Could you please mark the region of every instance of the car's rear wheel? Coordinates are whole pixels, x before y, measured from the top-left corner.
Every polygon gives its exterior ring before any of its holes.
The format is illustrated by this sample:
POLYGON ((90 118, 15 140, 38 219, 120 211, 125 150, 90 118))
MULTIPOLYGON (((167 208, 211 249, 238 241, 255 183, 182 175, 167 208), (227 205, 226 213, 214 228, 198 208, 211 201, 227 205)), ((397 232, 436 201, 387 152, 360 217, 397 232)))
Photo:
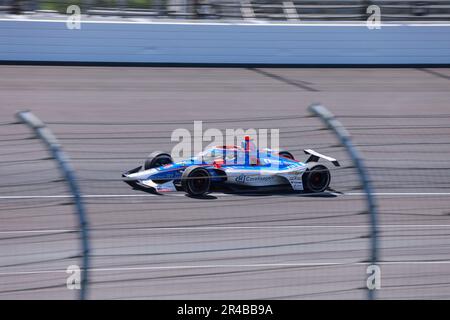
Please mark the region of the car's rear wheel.
POLYGON ((205 168, 198 166, 189 166, 183 173, 181 179, 181 183, 183 190, 187 193, 192 196, 202 196, 208 193, 210 189, 211 185, 211 177, 209 172, 205 168))
POLYGON ((328 168, 323 165, 315 163, 308 163, 309 168, 307 170, 303 175, 303 182, 304 190, 308 192, 315 193, 323 192, 327 189, 329 185, 331 180, 331 176, 328 168))
POLYGON ((170 154, 158 151, 155 151, 148 156, 144 163, 144 170, 146 170, 154 168, 173 163, 172 156, 171 158, 170 154))

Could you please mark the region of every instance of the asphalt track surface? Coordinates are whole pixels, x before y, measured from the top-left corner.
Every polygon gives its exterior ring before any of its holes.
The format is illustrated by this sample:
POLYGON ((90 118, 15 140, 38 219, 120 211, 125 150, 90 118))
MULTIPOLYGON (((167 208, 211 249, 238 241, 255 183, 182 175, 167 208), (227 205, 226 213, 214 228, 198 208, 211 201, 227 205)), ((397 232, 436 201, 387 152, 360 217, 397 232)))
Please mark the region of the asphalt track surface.
POLYGON ((74 299, 79 292, 66 289, 67 266, 80 264, 79 234, 73 206, 63 181, 42 145, 24 125, 13 124, 15 111, 30 109, 48 124, 58 137, 76 169, 87 206, 92 247, 89 298, 97 299, 365 299, 369 246, 370 221, 359 181, 344 150, 317 119, 308 117, 307 106, 314 102, 322 103, 335 113, 353 135, 353 140, 363 155, 374 185, 379 209, 379 263, 382 273, 378 298, 450 299, 450 106, 450 69, 257 69, 0 66, 0 299, 74 299), (141 164, 146 155, 153 150, 171 150, 170 133, 177 128, 192 129, 194 120, 204 120, 204 128, 280 128, 281 146, 292 151, 297 158, 303 159, 302 148, 312 148, 340 159, 343 168, 333 169, 332 187, 339 192, 312 196, 294 194, 250 195, 213 194, 209 199, 191 199, 180 193, 156 196, 133 190, 120 180, 120 173, 141 164))

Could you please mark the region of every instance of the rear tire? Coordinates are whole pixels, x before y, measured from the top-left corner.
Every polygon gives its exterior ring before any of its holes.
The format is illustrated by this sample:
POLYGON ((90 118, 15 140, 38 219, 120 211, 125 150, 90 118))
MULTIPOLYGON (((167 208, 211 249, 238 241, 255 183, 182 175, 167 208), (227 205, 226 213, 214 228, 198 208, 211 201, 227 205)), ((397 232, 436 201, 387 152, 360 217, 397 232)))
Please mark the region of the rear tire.
POLYGON ((307 171, 303 175, 303 186, 305 191, 312 193, 317 193, 325 191, 329 186, 331 180, 331 176, 328 168, 323 165, 312 162, 308 163, 308 167, 307 171))
POLYGON ((209 172, 204 168, 200 166, 191 166, 186 168, 182 175, 181 180, 181 184, 184 191, 188 194, 192 196, 196 196, 197 197, 206 195, 209 191, 211 186, 211 177, 209 172))
POLYGON ((144 164, 144 170, 146 170, 159 167, 165 165, 173 163, 172 156, 171 158, 170 154, 158 151, 154 151, 156 152, 151 153, 145 161, 144 164))

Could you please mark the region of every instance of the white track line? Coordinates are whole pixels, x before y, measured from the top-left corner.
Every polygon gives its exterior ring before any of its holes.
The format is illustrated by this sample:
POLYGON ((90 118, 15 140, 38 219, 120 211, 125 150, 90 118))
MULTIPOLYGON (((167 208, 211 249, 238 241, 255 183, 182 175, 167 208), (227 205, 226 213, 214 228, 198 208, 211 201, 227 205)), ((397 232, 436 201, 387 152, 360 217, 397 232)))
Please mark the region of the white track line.
MULTIPOLYGON (((145 197, 176 196, 181 197, 185 197, 185 194, 179 194, 175 193, 158 195, 145 193, 141 193, 137 194, 90 194, 82 195, 83 198, 126 198, 145 197)), ((372 193, 372 195, 377 196, 450 196, 450 192, 421 193, 417 192, 382 192, 378 193, 372 193)), ((16 196, 0 196, 0 200, 3 199, 43 199, 47 198, 51 199, 66 198, 73 198, 73 195, 20 195, 16 196)), ((366 194, 362 192, 352 192, 341 194, 346 196, 365 196, 366 194)), ((211 196, 226 197, 233 196, 233 194, 212 193, 211 196)), ((287 196, 294 197, 292 196, 302 197, 302 194, 287 194, 283 196, 289 197, 287 196)), ((330 193, 338 196, 342 196, 340 194, 330 193)))
MULTIPOLYGON (((36 199, 43 198, 41 199, 50 198, 56 198, 54 199, 63 198, 73 198, 73 196, 71 195, 21 195, 19 196, 0 196, 0 199, 31 199, 38 198, 36 199)), ((83 198, 113 198, 134 197, 143 197, 156 196, 158 195, 148 194, 132 194, 126 195, 128 194, 107 194, 103 195, 100 194, 96 195, 82 195, 83 198)))
POLYGON ((22 230, 4 231, 0 231, 0 234, 37 234, 41 233, 43 234, 58 233, 73 232, 77 232, 81 230, 71 229, 50 229, 48 230, 22 230))
MULTIPOLYGON (((377 196, 431 196, 446 195, 446 196, 450 195, 450 193, 448 192, 434 192, 436 193, 429 192, 431 193, 423 192, 374 192, 376 193, 372 193, 372 195, 377 196)), ((352 196, 362 196, 366 195, 366 193, 360 192, 349 192, 351 193, 346 193, 343 195, 352 196)))
MULTIPOLYGON (((81 20, 80 22, 84 24, 123 24, 160 25, 185 25, 202 26, 200 25, 209 26, 221 26, 225 25, 234 26, 277 26, 294 27, 298 26, 309 27, 322 27, 326 26, 335 27, 363 27, 367 28, 367 24, 364 22, 357 23, 353 22, 331 23, 281 23, 277 22, 271 23, 257 21, 253 22, 202 22, 180 21, 146 21, 138 20, 140 21, 122 20, 81 20)), ((397 21, 393 21, 389 23, 381 23, 380 27, 397 27, 401 26, 416 27, 449 27, 450 24, 445 22, 439 23, 416 23, 397 21)), ((22 18, 1 18, 0 21, 9 22, 27 22, 62 23, 66 24, 68 21, 61 19, 29 19, 20 17, 22 18)))
MULTIPOLYGON (((258 264, 240 264, 194 265, 163 266, 126 267, 114 268, 90 268, 89 272, 103 272, 126 271, 140 271, 163 270, 190 269, 205 268, 250 268, 285 267, 316 267, 339 266, 353 266, 362 265, 364 266, 372 264, 370 262, 306 262, 304 263, 280 263, 258 264)), ((375 263, 378 265, 427 265, 450 264, 450 260, 444 260, 440 261, 402 261, 380 262, 375 263)), ((66 270, 55 270, 40 270, 20 271, 0 272, 0 276, 24 275, 31 274, 65 273, 66 273, 66 270)))

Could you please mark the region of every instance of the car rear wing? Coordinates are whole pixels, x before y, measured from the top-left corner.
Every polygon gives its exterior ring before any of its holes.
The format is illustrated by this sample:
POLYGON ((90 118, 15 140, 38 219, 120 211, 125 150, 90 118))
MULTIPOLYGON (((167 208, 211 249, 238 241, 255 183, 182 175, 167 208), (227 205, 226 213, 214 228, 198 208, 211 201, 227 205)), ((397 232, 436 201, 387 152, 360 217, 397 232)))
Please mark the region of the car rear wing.
POLYGON ((311 155, 309 157, 306 161, 306 163, 311 162, 316 162, 321 158, 330 162, 337 167, 341 166, 340 165, 339 162, 335 159, 324 155, 317 152, 311 149, 304 149, 305 154, 311 155))

